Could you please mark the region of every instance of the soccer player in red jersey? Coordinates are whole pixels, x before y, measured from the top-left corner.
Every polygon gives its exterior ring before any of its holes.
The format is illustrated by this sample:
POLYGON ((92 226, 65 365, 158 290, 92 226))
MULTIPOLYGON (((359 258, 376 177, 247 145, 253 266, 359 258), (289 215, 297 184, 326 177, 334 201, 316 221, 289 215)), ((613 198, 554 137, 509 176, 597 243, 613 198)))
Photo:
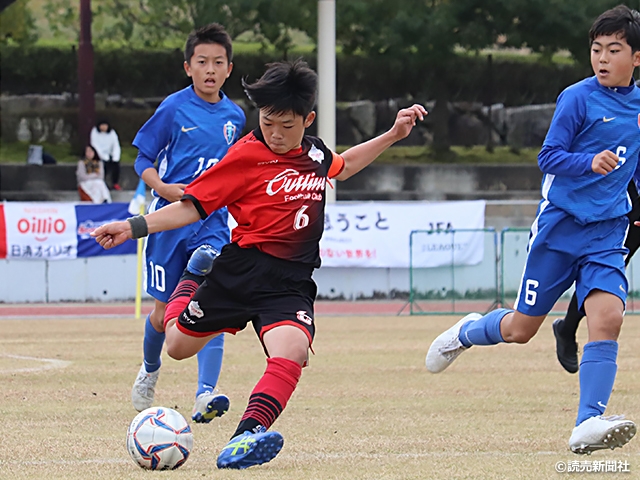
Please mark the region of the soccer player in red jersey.
POLYGON ((408 136, 418 119, 423 120, 427 113, 423 106, 417 104, 399 111, 391 129, 379 136, 349 149, 340 155, 333 152, 318 138, 304 134, 315 118, 317 75, 303 61, 271 63, 262 77, 252 84, 243 83, 246 93, 259 109, 259 127, 237 142, 222 160, 186 187, 182 200, 153 213, 102 226, 92 234, 104 248, 111 248, 133 238, 190 224, 225 206, 238 223, 232 234, 232 242, 225 246, 202 283, 195 277, 183 277, 168 304, 165 316, 167 354, 178 360, 193 356, 214 336, 223 332, 236 333, 252 323, 268 357, 266 370, 250 395, 248 406, 231 440, 218 456, 218 468, 245 468, 271 461, 283 446, 283 437, 277 432, 268 430, 283 410, 297 385, 314 336, 314 303, 317 289, 312 277, 313 270, 320 266, 319 243, 324 227, 325 188, 329 178, 345 180, 368 165, 392 144, 408 136))

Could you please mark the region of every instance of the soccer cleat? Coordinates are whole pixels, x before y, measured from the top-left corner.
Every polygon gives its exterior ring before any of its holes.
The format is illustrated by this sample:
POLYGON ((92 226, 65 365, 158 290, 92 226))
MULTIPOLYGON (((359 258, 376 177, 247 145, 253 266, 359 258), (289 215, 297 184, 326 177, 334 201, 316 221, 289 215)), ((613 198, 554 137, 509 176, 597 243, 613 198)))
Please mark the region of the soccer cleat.
POLYGON ((201 245, 193 252, 188 262, 186 269, 189 273, 199 276, 205 276, 211 271, 213 262, 220 252, 211 246, 209 245, 201 245))
POLYGON ((217 468, 243 469, 269 462, 277 455, 282 448, 284 441, 282 435, 277 432, 268 432, 262 427, 261 431, 257 433, 253 433, 248 431, 233 438, 222 450, 217 459, 217 468))
POLYGON ((575 373, 579 371, 578 354, 578 345, 574 337, 569 339, 561 333, 561 326, 565 319, 559 318, 552 323, 553 332, 556 340, 556 353, 559 362, 566 371, 570 373, 575 373))
POLYGON ((194 406, 192 416, 192 420, 196 423, 208 423, 215 418, 223 415, 228 411, 230 403, 229 399, 226 395, 220 394, 215 390, 202 393, 197 396, 194 406))
POLYGON ((597 416, 589 418, 573 429, 569 442, 570 449, 577 454, 590 454, 594 451, 604 449, 613 449, 621 447, 630 441, 636 435, 636 425, 631 420, 625 420, 623 415, 605 417, 603 416, 597 416))
POLYGON ((159 369, 150 373, 147 372, 143 363, 133 386, 131 393, 131 397, 132 403, 135 409, 140 412, 152 406, 154 398, 155 388, 159 375, 159 369))
POLYGON ((426 356, 425 363, 428 370, 432 373, 438 373, 444 370, 462 353, 468 349, 459 341, 459 334, 462 326, 467 322, 477 320, 483 316, 478 313, 471 313, 464 317, 453 326, 437 337, 432 343, 426 356))

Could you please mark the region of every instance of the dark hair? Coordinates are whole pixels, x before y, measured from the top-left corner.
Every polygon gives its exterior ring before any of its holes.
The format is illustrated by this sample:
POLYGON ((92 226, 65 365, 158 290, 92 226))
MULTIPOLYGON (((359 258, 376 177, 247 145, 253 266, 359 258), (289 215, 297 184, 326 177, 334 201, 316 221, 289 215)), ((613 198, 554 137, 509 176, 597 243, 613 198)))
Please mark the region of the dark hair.
POLYGON ((87 147, 92 149, 94 153, 94 159, 92 160, 101 160, 96 149, 91 144, 87 144, 83 150, 81 156, 82 160, 83 159, 85 158, 86 149, 87 147))
POLYGON ((99 132, 99 128, 101 124, 107 124, 108 127, 107 132, 107 133, 111 131, 112 129, 111 125, 109 121, 105 119, 99 119, 96 123, 96 128, 99 132))
POLYGON ((265 72, 255 83, 249 84, 243 79, 242 85, 249 99, 260 109, 266 109, 267 114, 279 114, 289 112, 305 117, 312 111, 315 105, 318 79, 316 73, 301 58, 291 62, 280 62, 268 64, 265 72))
POLYGON ((632 52, 640 51, 640 13, 624 5, 619 5, 602 13, 594 22, 589 32, 589 39, 592 44, 598 36, 619 34, 631 46, 632 52))
POLYGON ((228 62, 231 63, 233 55, 232 48, 232 42, 231 38, 222 25, 216 23, 212 23, 196 29, 189 34, 185 45, 184 54, 184 58, 187 63, 189 63, 194 53, 196 46, 202 44, 219 44, 225 48, 228 62))

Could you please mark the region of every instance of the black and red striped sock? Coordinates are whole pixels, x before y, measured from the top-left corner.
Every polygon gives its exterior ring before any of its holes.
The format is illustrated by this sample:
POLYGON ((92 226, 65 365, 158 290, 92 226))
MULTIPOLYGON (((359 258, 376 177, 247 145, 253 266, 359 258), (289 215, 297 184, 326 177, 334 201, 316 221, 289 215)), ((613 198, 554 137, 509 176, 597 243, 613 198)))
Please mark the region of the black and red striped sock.
POLYGON ((170 298, 165 310, 164 325, 166 331, 166 325, 169 320, 176 318, 181 314, 195 293, 197 289, 204 281, 205 277, 185 272, 181 278, 176 288, 170 298))
POLYGON ((302 367, 294 361, 279 357, 277 358, 268 358, 265 372, 252 391, 247 408, 232 438, 247 431, 256 432, 261 426, 267 429, 272 425, 284 409, 295 389, 301 375, 302 367))

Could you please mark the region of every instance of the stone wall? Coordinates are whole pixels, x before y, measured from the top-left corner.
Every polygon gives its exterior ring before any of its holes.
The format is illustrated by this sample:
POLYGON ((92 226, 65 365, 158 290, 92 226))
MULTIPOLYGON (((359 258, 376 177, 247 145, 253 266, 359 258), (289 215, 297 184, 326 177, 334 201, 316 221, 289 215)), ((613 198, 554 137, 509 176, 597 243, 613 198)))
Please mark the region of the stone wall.
MULTIPOLYGON (((508 145, 516 148, 541 146, 555 109, 555 104, 536 105, 506 108, 502 105, 494 105, 490 108, 475 103, 450 103, 449 134, 453 145, 469 146, 486 144, 490 134, 495 145, 508 145)), ((0 136, 6 142, 19 141, 33 143, 68 143, 73 137, 77 123, 77 98, 71 94, 55 95, 0 96, 1 129, 0 136)), ((338 145, 353 145, 369 139, 392 126, 397 110, 412 104, 407 99, 385 101, 374 102, 366 100, 338 104, 336 110, 337 131, 336 140, 338 145)), ((116 95, 96 95, 96 115, 108 118, 118 133, 123 143, 130 143, 138 129, 149 117, 162 100, 161 98, 129 99, 116 95)), ((427 145, 433 141, 433 121, 428 117, 411 135, 399 144, 406 145, 427 145)), ((237 100, 247 115, 247 131, 257 126, 258 113, 245 99, 237 100)), ((308 131, 312 135, 316 133, 315 124, 308 131)), ((428 110, 433 108, 433 102, 426 105, 428 110)))
MULTIPOLYGON (((430 200, 434 201, 472 199, 508 200, 537 200, 540 196, 541 171, 534 165, 503 166, 499 165, 452 165, 440 164, 403 166, 397 165, 378 165, 374 164, 345 181, 338 182, 337 191, 338 200, 366 201, 371 200, 430 200)), ((75 170, 77 165, 65 164, 39 166, 11 164, 0 164, 0 200, 21 200, 25 201, 66 200, 77 197, 75 170)), ((139 182, 132 165, 122 165, 120 184, 130 197, 139 182)))

